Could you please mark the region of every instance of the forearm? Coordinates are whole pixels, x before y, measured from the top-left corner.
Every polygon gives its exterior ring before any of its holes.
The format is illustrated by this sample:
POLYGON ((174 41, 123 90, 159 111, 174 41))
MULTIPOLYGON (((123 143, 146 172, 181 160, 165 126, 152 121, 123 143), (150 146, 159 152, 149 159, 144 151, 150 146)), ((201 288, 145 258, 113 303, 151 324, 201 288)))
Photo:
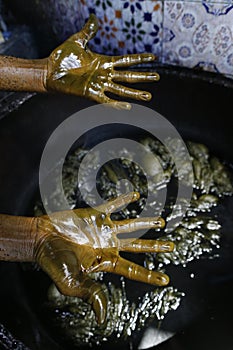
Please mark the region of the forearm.
POLYGON ((36 218, 30 217, 15 216, 0 214, 0 260, 11 261, 34 261, 34 252, 37 239, 37 223, 36 218))
POLYGON ((17 91, 47 92, 46 91, 45 83, 47 71, 47 59, 33 59, 35 60, 17 58, 8 56, 0 56, 0 90, 17 91))

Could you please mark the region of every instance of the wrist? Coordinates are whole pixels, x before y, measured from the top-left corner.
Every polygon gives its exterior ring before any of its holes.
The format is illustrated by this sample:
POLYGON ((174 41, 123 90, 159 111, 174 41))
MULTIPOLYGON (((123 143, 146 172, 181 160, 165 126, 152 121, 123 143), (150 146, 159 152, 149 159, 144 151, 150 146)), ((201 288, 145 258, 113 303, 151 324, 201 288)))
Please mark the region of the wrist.
POLYGON ((46 245, 49 238, 51 234, 49 227, 50 227, 49 222, 46 218, 45 220, 46 214, 45 216, 41 216, 35 217, 36 223, 36 234, 34 235, 33 254, 34 261, 38 261, 36 262, 40 263, 40 258, 43 251, 45 245, 46 245), (46 223, 45 225, 45 221, 46 219, 46 223))

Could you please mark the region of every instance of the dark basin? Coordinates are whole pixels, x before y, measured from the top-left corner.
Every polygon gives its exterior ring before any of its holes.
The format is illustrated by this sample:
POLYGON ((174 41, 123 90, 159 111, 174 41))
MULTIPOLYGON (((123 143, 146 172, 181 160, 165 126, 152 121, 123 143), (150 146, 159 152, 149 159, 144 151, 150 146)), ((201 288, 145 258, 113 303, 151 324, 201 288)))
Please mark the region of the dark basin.
MULTIPOLYGON (((232 330, 233 298, 233 236, 232 232, 233 222, 233 198, 227 198, 220 213, 220 220, 223 224, 221 248, 217 259, 197 261, 189 264, 186 268, 174 267, 169 270, 173 285, 184 291, 186 295, 185 300, 177 311, 169 313, 164 322, 164 330, 177 332, 175 336, 155 348, 159 350, 171 349, 176 350, 218 350, 221 346, 225 350, 232 350, 233 338, 232 330), (190 280, 190 273, 195 273, 195 278, 190 280)), ((86 100, 70 96, 44 95, 36 94, 14 111, 7 114, 0 121, 0 157, 1 161, 0 178, 1 187, 0 196, 0 212, 8 214, 33 215, 33 204, 38 188, 38 172, 41 155, 47 140, 53 131, 63 120, 79 110, 95 104, 86 100)), ((138 86, 153 93, 153 101, 144 105, 154 109, 168 119, 176 128, 183 138, 203 143, 217 156, 233 165, 233 119, 231 115, 233 95, 232 82, 227 79, 217 77, 209 73, 194 72, 188 70, 157 67, 161 77, 160 83, 138 86)), ((58 337, 49 328, 40 313, 40 306, 45 297, 50 280, 43 272, 25 268, 21 264, 1 262, 0 267, 1 288, 0 293, 0 321, 13 335, 30 349, 66 350, 72 347, 60 343, 58 337)), ((131 341, 131 348, 127 342, 120 343, 122 349, 137 349, 138 340, 131 341)), ((11 348, 4 339, 1 333, 0 343, 6 349, 11 348)), ((92 133, 93 140, 97 141, 101 139, 101 135, 92 133)), ((119 344, 111 344, 112 349, 119 348, 119 344)), ((99 349, 109 349, 109 344, 106 344, 99 349)), ((21 348, 15 343, 15 348, 21 348)))

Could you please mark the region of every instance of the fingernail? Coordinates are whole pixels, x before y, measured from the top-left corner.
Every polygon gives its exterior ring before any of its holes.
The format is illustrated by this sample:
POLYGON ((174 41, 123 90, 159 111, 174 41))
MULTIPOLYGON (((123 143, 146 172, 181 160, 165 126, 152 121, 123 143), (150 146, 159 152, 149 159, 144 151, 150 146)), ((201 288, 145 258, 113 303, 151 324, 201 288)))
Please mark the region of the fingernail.
POLYGON ((157 73, 155 73, 152 75, 153 79, 158 80, 156 81, 160 80, 160 75, 157 73))
POLYGON ((100 325, 104 324, 104 323, 106 319, 106 311, 107 310, 103 309, 98 312, 100 313, 96 315, 96 319, 98 324, 100 325))
POLYGON ((152 54, 149 54, 147 57, 148 60, 151 61, 156 59, 156 56, 152 54))
POLYGON ((135 201, 139 199, 140 197, 140 193, 138 192, 133 192, 132 200, 135 201))
POLYGON ((95 297, 93 304, 93 308, 96 316, 97 323, 100 325, 104 323, 106 319, 107 315, 107 299, 105 295, 104 294, 100 294, 99 298, 95 297))
POLYGON ((166 242, 162 244, 160 248, 162 250, 160 251, 168 252, 172 252, 174 250, 175 246, 176 245, 172 242, 166 242))
POLYGON ((153 223, 156 227, 163 228, 165 227, 165 220, 161 218, 159 218, 159 219, 154 221, 153 223))
POLYGON ((130 110, 132 106, 131 105, 130 103, 120 102, 119 101, 118 105, 120 108, 121 109, 130 110))
POLYGON ((160 286, 165 286, 165 285, 169 284, 170 280, 169 276, 166 275, 161 273, 161 275, 159 276, 157 276, 157 284, 160 286))
POLYGON ((151 99, 152 97, 151 93, 147 92, 142 92, 140 95, 141 99, 147 101, 151 99))

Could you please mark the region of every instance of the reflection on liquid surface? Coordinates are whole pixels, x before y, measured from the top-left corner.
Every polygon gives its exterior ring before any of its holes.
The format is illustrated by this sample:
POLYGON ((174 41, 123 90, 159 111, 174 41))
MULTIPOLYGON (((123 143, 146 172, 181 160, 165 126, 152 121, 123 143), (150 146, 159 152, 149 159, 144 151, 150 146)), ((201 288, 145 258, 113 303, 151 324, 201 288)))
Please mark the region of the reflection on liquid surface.
MULTIPOLYGON (((169 311, 177 309, 185 296, 183 292, 171 286, 163 288, 156 288, 142 294, 135 303, 130 300, 124 278, 120 278, 119 286, 105 280, 105 274, 97 273, 92 277, 105 283, 109 296, 108 315, 106 323, 99 327, 95 320, 94 314, 90 306, 78 298, 62 296, 53 284, 48 291, 48 307, 52 312, 53 321, 66 337, 72 340, 73 345, 89 344, 100 344, 111 339, 128 338, 135 330, 146 329, 140 344, 141 349, 157 344, 171 337, 173 333, 165 333, 160 329, 150 328, 150 322, 156 320, 161 327, 161 322, 169 311), (154 343, 149 345, 148 340, 153 338, 154 343)), ((176 247, 172 253, 158 254, 144 254, 144 266, 152 270, 159 269, 165 272, 168 265, 180 265, 185 267, 190 261, 201 258, 217 258, 217 250, 221 244, 221 225, 213 211, 221 202, 225 196, 231 196, 233 192, 232 174, 229 167, 210 153, 206 146, 188 141, 186 144, 192 160, 195 181, 191 203, 185 217, 179 226, 174 226, 173 232, 159 231, 155 232, 162 239, 175 241, 176 247)), ((176 171, 173 161, 162 144, 151 138, 144 138, 141 142, 148 148, 148 156, 143 160, 149 164, 150 189, 146 178, 139 167, 127 160, 127 150, 122 150, 122 158, 106 164, 100 169, 97 181, 98 189, 103 198, 109 199, 118 195, 118 181, 124 179, 128 179, 123 184, 125 193, 134 190, 139 192, 141 196, 137 206, 128 207, 113 215, 115 220, 136 217, 145 204, 148 189, 153 195, 153 201, 150 205, 159 207, 159 192, 176 183, 176 171), (156 155, 160 165, 151 158, 150 154, 156 155)), ((68 156, 65 162, 63 170, 63 187, 68 200, 72 208, 83 204, 77 188, 78 169, 83 158, 89 151, 79 148, 68 156)), ((171 188, 171 198, 164 211, 164 217, 167 222, 179 216, 181 211, 180 207, 174 208, 174 202, 171 188)), ((96 152, 86 171, 86 176, 83 180, 83 186, 89 188, 90 177, 93 167, 98 167, 99 156, 96 152)), ((42 204, 38 201, 35 206, 35 215, 43 214, 42 204)), ((90 191, 88 202, 95 206, 95 200, 90 191)), ((56 202, 56 190, 52 199, 56 202)), ((179 147, 178 143, 174 143, 173 147, 179 147)), ((185 173, 185 163, 183 167, 185 173)))

